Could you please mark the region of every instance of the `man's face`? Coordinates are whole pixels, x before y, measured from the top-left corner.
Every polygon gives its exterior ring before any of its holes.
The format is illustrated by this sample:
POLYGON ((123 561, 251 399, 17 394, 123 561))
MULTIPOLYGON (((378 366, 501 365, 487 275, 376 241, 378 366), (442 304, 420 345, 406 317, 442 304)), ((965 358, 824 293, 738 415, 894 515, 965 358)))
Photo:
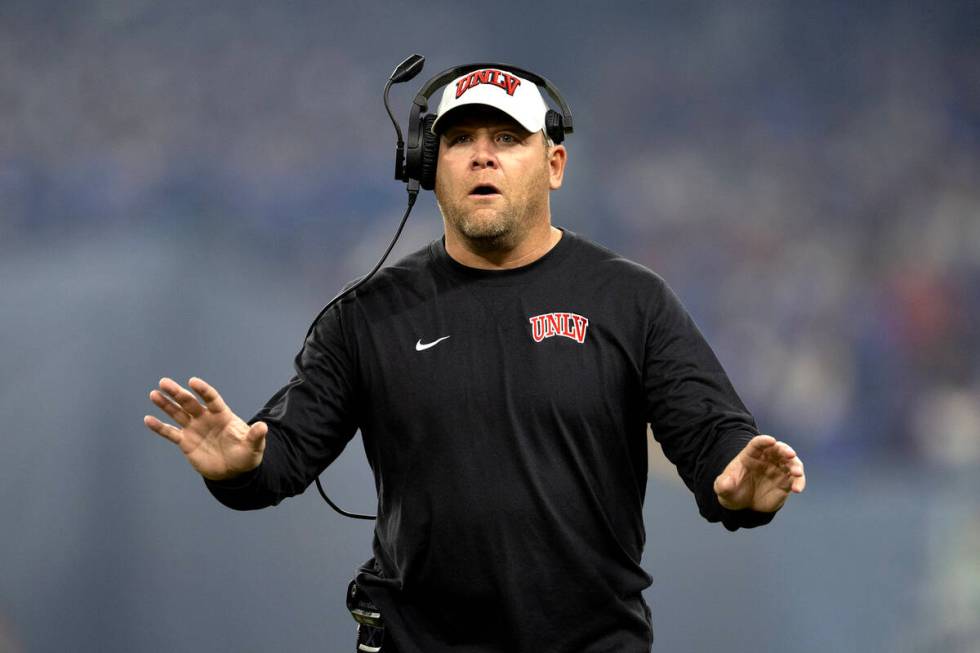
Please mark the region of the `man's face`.
POLYGON ((564 152, 556 170, 542 134, 529 132, 504 113, 490 107, 477 106, 458 109, 446 117, 447 125, 442 129, 435 186, 435 194, 447 228, 455 230, 476 248, 487 250, 514 247, 530 227, 549 218, 549 191, 560 186, 564 152))

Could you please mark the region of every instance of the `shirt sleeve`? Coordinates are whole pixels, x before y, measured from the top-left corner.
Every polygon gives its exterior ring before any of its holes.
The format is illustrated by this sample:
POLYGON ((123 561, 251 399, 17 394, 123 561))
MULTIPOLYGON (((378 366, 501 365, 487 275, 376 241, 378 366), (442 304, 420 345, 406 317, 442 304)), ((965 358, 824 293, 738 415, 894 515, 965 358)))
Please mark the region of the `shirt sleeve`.
POLYGON ((256 469, 234 478, 222 481, 204 480, 206 486, 215 498, 228 507, 239 510, 250 510, 278 504, 282 499, 301 493, 342 451, 357 430, 355 398, 357 367, 346 341, 340 310, 340 304, 326 312, 309 335, 294 361, 294 375, 247 423, 263 421, 269 426, 262 462, 256 469))
POLYGON ((655 439, 662 446, 665 456, 674 464, 687 487, 694 493, 700 514, 710 522, 721 522, 729 530, 759 526, 770 522, 776 514, 759 512, 749 509, 734 511, 721 507, 713 488, 714 480, 727 465, 758 432, 755 421, 738 396, 720 363, 691 317, 671 289, 660 279, 660 289, 654 298, 646 345, 644 375, 647 415, 655 439))

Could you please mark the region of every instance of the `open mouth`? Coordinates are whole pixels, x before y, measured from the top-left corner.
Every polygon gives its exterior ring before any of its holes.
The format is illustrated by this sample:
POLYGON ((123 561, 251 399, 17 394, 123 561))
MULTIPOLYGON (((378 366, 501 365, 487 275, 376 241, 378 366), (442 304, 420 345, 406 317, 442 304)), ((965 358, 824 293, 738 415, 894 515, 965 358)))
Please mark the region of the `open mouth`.
POLYGON ((492 196, 500 194, 499 189, 495 186, 491 184, 480 184, 471 189, 469 196, 492 196))

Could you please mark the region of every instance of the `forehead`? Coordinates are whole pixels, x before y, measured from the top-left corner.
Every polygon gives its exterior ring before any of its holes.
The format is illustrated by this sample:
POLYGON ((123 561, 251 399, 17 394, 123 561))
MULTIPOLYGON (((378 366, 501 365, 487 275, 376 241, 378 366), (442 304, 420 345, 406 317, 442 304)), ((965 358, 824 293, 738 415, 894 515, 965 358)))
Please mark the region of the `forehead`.
POLYGON ((502 127, 523 133, 528 133, 519 123, 507 114, 495 108, 484 105, 464 105, 448 113, 440 123, 439 130, 440 135, 455 129, 473 129, 483 127, 498 128, 502 127))

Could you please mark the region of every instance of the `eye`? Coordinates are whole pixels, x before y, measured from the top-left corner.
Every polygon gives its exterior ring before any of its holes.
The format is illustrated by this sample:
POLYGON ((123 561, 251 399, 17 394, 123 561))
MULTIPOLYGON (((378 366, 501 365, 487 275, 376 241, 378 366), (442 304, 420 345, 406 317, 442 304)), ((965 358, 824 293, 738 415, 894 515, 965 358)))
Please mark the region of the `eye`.
POLYGON ((450 144, 453 145, 461 142, 465 139, 469 138, 468 134, 462 133, 464 134, 460 134, 450 137, 450 144))
POLYGON ((505 143, 511 144, 517 142, 517 139, 515 135, 508 133, 500 133, 497 138, 505 143))

